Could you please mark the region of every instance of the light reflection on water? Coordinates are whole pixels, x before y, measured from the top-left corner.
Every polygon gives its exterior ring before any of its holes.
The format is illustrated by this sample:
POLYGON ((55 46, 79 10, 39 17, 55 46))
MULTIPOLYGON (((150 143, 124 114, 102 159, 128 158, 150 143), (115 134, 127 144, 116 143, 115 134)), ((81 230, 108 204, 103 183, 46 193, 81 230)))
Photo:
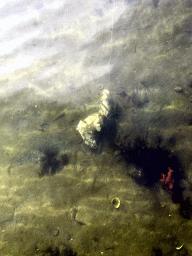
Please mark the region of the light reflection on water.
MULTIPOLYGON (((109 72, 112 66, 109 59, 108 63, 100 63, 96 66, 84 66, 84 59, 86 55, 86 47, 82 51, 82 46, 89 43, 94 40, 94 35, 103 30, 113 28, 113 25, 119 18, 128 6, 124 0, 115 0, 117 1, 106 0, 98 1, 94 0, 90 2, 85 0, 67 1, 49 0, 51 1, 14 1, 1 1, 0 8, 0 23, 1 27, 0 36, 0 54, 1 58, 0 81, 0 87, 2 97, 16 90, 24 88, 33 88, 44 95, 52 97, 57 95, 57 97, 67 90, 71 90, 80 86, 85 83, 103 75, 109 72), (53 93, 62 87, 61 94, 53 93)), ((98 43, 95 47, 99 47, 98 43)))

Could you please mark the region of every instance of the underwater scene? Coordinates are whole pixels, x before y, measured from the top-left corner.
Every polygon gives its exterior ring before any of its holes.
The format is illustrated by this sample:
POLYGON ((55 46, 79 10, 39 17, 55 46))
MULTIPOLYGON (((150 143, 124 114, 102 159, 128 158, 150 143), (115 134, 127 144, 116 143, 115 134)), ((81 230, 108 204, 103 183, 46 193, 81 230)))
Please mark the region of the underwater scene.
POLYGON ((1 0, 0 5, 0 120, 0 154, 0 256, 188 256, 192 255, 192 0, 33 0, 1 0))

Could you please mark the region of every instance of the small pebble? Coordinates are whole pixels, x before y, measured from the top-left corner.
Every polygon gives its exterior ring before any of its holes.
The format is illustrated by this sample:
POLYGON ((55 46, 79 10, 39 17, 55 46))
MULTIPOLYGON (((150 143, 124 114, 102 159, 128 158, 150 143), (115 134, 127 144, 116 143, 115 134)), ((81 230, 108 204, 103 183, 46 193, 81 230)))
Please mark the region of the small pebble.
POLYGON ((174 88, 175 91, 179 93, 181 93, 183 90, 183 88, 178 86, 174 88))
POLYGON ((189 95, 189 92, 188 91, 184 91, 185 94, 188 95, 189 95))
POLYGON ((78 212, 78 209, 75 207, 71 208, 70 209, 70 215, 72 220, 75 220, 77 212, 78 212))
POLYGON ((113 198, 111 202, 114 207, 114 208, 118 209, 120 206, 120 199, 116 197, 114 198, 113 198))
POLYGON ((53 236, 58 236, 59 234, 59 227, 54 227, 56 228, 53 228, 52 232, 53 236))

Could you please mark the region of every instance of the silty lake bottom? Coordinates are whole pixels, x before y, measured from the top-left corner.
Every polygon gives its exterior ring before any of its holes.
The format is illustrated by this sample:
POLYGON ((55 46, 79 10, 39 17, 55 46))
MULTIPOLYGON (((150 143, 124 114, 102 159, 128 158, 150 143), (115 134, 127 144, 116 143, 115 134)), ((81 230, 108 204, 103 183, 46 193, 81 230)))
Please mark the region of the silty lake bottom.
MULTIPOLYGON (((66 43, 66 37, 59 34, 57 38, 52 38, 51 32, 45 41, 47 48, 44 58, 32 67, 25 66, 11 73, 1 72, 1 88, 0 115, 1 119, 0 198, 0 255, 12 256, 49 255, 88 255, 167 256, 192 255, 192 129, 192 61, 191 57, 192 49, 191 29, 192 25, 192 1, 148 1, 136 2, 125 2, 123 11, 114 22, 112 27, 104 27, 96 33, 76 51, 81 55, 67 65, 67 61, 72 56, 73 48, 65 57, 64 48, 58 48, 66 43), (110 92, 110 108, 109 115, 103 119, 100 132, 94 133, 98 148, 93 149, 86 145, 76 128, 80 121, 95 113, 104 89, 110 92), (49 43, 58 46, 56 55, 48 55, 49 43), (68 85, 76 73, 76 79, 68 85), (81 68, 74 65, 79 61, 81 68)), ((15 55, 4 55, 1 60, 9 64, 9 58, 17 58, 25 50, 30 53, 29 46, 16 49, 15 55)), ((92 14, 95 20, 105 19, 107 11, 101 6, 92 14)), ((108 1, 108 12, 114 12, 122 2, 108 1)), ((35 26, 44 27, 41 16, 35 26)), ((39 39, 40 49, 45 49, 45 44, 39 39)), ((74 29, 67 39, 77 35, 74 29)), ((65 12, 60 11, 60 20, 65 12)), ((55 29, 50 24, 50 31, 55 29)))

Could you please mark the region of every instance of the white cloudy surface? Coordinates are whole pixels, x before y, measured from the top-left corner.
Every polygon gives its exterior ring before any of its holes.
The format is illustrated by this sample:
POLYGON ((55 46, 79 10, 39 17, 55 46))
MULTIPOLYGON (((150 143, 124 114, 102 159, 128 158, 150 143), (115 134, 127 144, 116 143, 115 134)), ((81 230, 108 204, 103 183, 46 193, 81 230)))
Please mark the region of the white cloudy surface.
POLYGON ((108 29, 113 30, 113 25, 127 8, 132 8, 134 4, 129 4, 124 0, 100 0, 102 1, 94 0, 90 1, 84 0, 65 1, 53 0, 29 1, 5 0, 0 2, 0 56, 1 60, 0 73, 0 92, 1 98, 9 95, 18 90, 25 88, 33 88, 39 95, 43 95, 47 97, 60 98, 66 93, 88 82, 109 72, 112 67, 109 59, 108 63, 101 63, 95 67, 84 66, 84 57, 87 55, 86 48, 81 48, 86 44, 94 40, 94 36, 100 31, 108 29))

